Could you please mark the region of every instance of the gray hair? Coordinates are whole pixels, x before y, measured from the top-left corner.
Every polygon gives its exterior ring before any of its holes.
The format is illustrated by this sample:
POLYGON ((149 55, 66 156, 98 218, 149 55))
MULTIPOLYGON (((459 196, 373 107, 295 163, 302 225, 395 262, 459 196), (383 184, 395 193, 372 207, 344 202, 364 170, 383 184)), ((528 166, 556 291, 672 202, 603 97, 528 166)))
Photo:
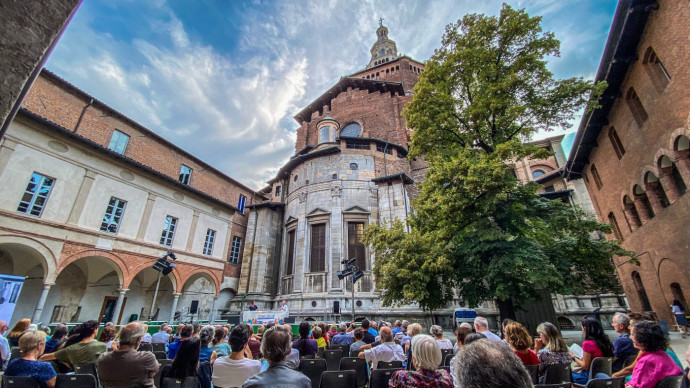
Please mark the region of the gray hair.
POLYGON ((402 323, 402 327, 407 328, 409 325, 410 324, 409 321, 405 320, 403 320, 402 323))
POLYGON ((341 333, 345 333, 347 330, 347 325, 345 323, 341 323, 339 326, 339 332, 341 333))
POLYGON ((139 322, 132 322, 121 329, 119 333, 119 344, 129 346, 136 346, 139 339, 145 335, 145 330, 144 325, 139 322))
POLYGON ((438 342, 430 336, 421 334, 413 337, 411 341, 411 353, 416 365, 419 369, 434 371, 438 368, 442 361, 442 354, 438 342))
POLYGON ((283 361, 291 352, 291 335, 285 327, 279 325, 273 327, 265 332, 262 338, 261 345, 261 352, 264 358, 271 364, 271 363, 283 361))
POLYGON ((478 327, 487 328, 488 330, 488 322, 486 318, 478 316, 479 317, 476 317, 474 321, 474 325, 478 327))
POLYGON ((202 347, 208 346, 208 345, 212 340, 214 338, 215 332, 215 328, 212 326, 205 326, 200 330, 199 337, 202 347))
POLYGON ((459 327, 462 328, 467 328, 471 330, 472 330, 472 325, 471 325, 467 322, 462 322, 459 327))
POLYGON ((463 346, 458 352, 455 358, 454 370, 456 386, 466 388, 474 387, 493 388, 513 387, 518 388, 533 388, 531 377, 520 360, 507 345, 499 341, 479 340, 463 346))
POLYGON ((431 334, 435 337, 442 337, 443 335, 443 329, 441 326, 437 325, 432 325, 430 329, 430 334, 431 334))
POLYGON ((619 313, 615 313, 612 320, 619 324, 625 326, 623 327, 628 328, 630 324, 630 319, 627 314, 622 313, 618 312, 619 313))

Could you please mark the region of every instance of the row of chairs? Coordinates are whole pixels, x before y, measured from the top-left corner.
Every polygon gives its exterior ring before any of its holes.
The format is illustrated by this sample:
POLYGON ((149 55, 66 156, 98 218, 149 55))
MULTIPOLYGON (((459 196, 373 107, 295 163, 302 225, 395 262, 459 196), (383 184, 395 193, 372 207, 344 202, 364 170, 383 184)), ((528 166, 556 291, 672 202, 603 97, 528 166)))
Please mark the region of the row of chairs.
MULTIPOLYGON (((55 388, 98 388, 98 383, 95 377, 90 374, 58 374, 56 380, 55 388)), ((22 377, 2 376, 2 386, 5 388, 39 388, 39 385, 36 379, 32 377, 22 377)))

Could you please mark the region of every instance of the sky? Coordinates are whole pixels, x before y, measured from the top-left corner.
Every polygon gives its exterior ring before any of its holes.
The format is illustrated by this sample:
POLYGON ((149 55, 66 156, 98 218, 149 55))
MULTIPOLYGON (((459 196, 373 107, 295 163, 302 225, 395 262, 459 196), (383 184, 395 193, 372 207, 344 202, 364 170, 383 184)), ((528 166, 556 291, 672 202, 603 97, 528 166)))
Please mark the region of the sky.
MULTIPOLYGON (((84 0, 48 60, 46 68, 88 93, 228 175, 255 189, 261 189, 295 151, 297 123, 292 117, 344 76, 364 68, 370 59, 369 49, 375 41, 379 17, 389 29, 389 38, 396 41, 399 52, 421 61, 428 59, 439 46, 445 26, 470 13, 498 14, 502 2, 490 0, 253 0, 84 0)), ((541 16, 544 30, 553 32, 561 42, 561 57, 549 58, 548 68, 559 78, 579 77, 594 79, 617 4, 616 0, 522 0, 506 2, 517 8, 525 8, 531 16, 541 16)), ((565 132, 540 133, 537 139, 565 132)), ((575 130, 580 119, 576 116, 571 131, 575 130)))

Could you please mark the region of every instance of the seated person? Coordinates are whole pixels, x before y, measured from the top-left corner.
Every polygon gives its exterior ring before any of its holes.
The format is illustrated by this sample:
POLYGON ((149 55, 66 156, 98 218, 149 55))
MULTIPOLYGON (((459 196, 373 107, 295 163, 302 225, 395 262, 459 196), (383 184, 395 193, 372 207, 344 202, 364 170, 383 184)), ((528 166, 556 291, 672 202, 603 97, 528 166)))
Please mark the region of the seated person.
POLYGON ((38 361, 38 357, 43 353, 46 343, 46 333, 42 331, 28 331, 20 337, 18 344, 23 357, 10 360, 7 368, 4 373, 5 376, 27 376, 34 377, 41 388, 51 388, 55 386, 57 374, 50 363, 38 361))
POLYGON ((572 372, 573 383, 585 385, 589 379, 589 371, 592 360, 598 357, 613 357, 613 347, 607 335, 605 334, 600 322, 596 318, 588 317, 582 320, 582 329, 585 340, 582 345, 583 353, 582 359, 575 357, 572 358, 578 366, 582 369, 581 372, 572 372))
POLYGON ((529 348, 532 346, 533 341, 532 337, 523 325, 518 322, 510 320, 506 325, 504 331, 505 340, 509 344, 511 348, 518 357, 522 361, 524 365, 539 365, 539 360, 536 353, 529 348))
POLYGON ((324 337, 322 332, 322 328, 318 326, 315 326, 312 331, 312 333, 314 340, 316 340, 318 349, 319 348, 324 349, 327 347, 326 341, 324 337))
POLYGON ((454 368, 456 386, 461 387, 502 388, 508 387, 515 388, 533 388, 531 377, 520 360, 509 347, 503 343, 484 338, 468 341, 473 334, 467 336, 464 346, 457 352, 454 368))
POLYGON ((182 342, 172 364, 164 367, 160 378, 174 378, 179 380, 183 380, 188 377, 199 377, 198 372, 200 349, 200 340, 196 337, 190 337, 190 338, 182 342))
POLYGON ((626 383, 626 387, 633 388, 654 388, 664 377, 679 375, 683 372, 668 354, 664 350, 668 345, 669 339, 662 328, 658 323, 649 321, 639 321, 633 326, 632 335, 634 345, 641 353, 638 358, 632 374, 632 378, 626 383))
POLYGON ((633 342, 630 338, 630 332, 629 328, 630 324, 630 319, 626 314, 620 313, 615 313, 612 319, 612 326, 619 335, 620 336, 613 341, 614 353, 615 358, 612 364, 612 372, 614 373, 619 371, 624 368, 625 363, 631 356, 635 356, 638 354, 638 350, 634 347, 633 342))
POLYGON ((153 353, 145 351, 137 351, 145 334, 145 326, 139 322, 132 322, 121 329, 119 339, 119 346, 117 350, 111 352, 107 352, 100 355, 98 365, 98 373, 100 381, 103 386, 123 387, 128 386, 133 386, 154 387, 154 382, 153 378, 156 374, 160 366, 153 353))
POLYGON ((359 352, 362 346, 366 345, 366 344, 363 340, 364 335, 363 330, 364 329, 359 328, 354 330, 354 335, 353 337, 354 341, 350 346, 350 352, 359 352))
POLYGON ((539 376, 543 376, 547 368, 552 365, 563 364, 570 364, 572 360, 567 347, 559 330, 556 326, 549 322, 542 322, 537 328, 537 332, 539 336, 535 341, 535 351, 537 352, 539 360, 539 376))
POLYGON ((97 364, 99 356, 106 351, 106 344, 94 339, 99 330, 99 322, 95 320, 90 320, 76 326, 62 349, 52 353, 41 356, 40 360, 45 361, 57 360, 61 362, 72 366, 80 364, 97 364))
POLYGON ((300 358, 307 356, 315 356, 318 350, 318 346, 317 341, 309 338, 310 324, 307 322, 301 322, 298 330, 299 332, 300 338, 292 343, 292 348, 298 349, 300 358))
POLYGON ((252 353, 248 346, 249 339, 252 333, 248 325, 244 324, 240 324, 235 326, 230 334, 230 346, 232 351, 230 355, 225 357, 219 357, 214 364, 212 379, 213 385, 219 387, 239 387, 243 385, 246 380, 260 372, 261 366, 260 362, 252 359, 252 353))
POLYGON ((384 327, 380 329, 381 345, 369 350, 361 351, 358 356, 360 359, 364 359, 372 365, 372 369, 376 369, 379 361, 383 361, 387 362, 394 361, 405 361, 406 359, 405 353, 402 347, 394 342, 392 331, 389 327, 384 327))
POLYGON ((261 346, 261 352, 269 364, 268 369, 252 377, 245 381, 243 388, 264 388, 283 387, 287 386, 297 388, 311 388, 311 381, 308 377, 301 373, 293 370, 285 363, 286 359, 291 352, 291 345, 290 347, 291 336, 290 332, 282 325, 277 325, 267 330, 264 335, 261 346), (289 385, 285 383, 289 381, 289 385))
MULTIPOLYGON (((389 382, 389 388, 417 387, 420 388, 424 387, 435 388, 454 388, 453 380, 448 372, 443 369, 437 369, 442 361, 442 356, 441 349, 436 339, 426 335, 417 335, 412 340, 411 350, 412 354, 412 363, 415 369, 414 371, 402 370, 395 373, 391 378, 389 382)), ((381 328, 381 336, 383 336, 384 330, 388 328, 381 328)))
MULTIPOLYGON (((343 323, 342 322, 339 326, 338 330, 338 334, 334 335, 332 339, 332 345, 338 344, 351 345, 354 341, 353 337, 346 333, 347 329, 347 325, 343 323)), ((347 355, 344 356, 347 357, 347 355)))

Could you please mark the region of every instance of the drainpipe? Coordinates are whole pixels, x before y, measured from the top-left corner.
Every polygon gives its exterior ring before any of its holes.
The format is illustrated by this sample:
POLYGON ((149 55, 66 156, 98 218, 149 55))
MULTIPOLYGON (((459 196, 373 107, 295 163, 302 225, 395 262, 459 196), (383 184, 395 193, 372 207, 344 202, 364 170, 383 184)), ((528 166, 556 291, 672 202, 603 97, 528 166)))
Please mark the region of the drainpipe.
POLYGON ((386 156, 389 143, 385 143, 384 152, 384 176, 388 176, 387 171, 387 161, 386 156))
POLYGON ((75 133, 76 133, 79 127, 85 113, 88 108, 93 104, 94 100, 95 99, 91 98, 90 102, 84 106, 77 122, 73 131, 75 133))

